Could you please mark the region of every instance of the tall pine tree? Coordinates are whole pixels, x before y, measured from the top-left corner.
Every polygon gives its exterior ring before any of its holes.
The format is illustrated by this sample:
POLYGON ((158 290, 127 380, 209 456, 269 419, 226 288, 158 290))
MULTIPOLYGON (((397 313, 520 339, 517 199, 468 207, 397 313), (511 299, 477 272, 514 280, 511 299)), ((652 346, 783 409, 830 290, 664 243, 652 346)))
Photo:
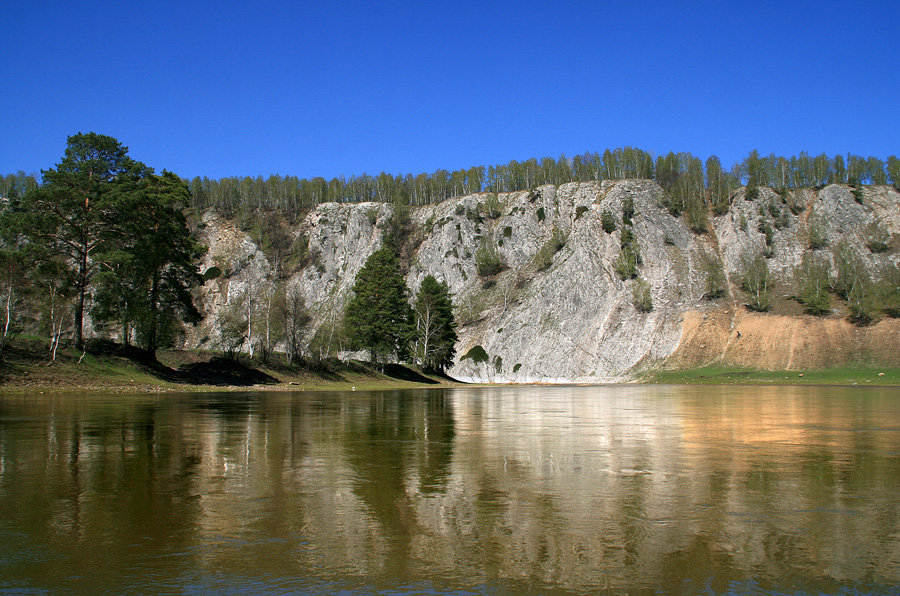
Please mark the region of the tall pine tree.
POLYGON ((96 253, 102 252, 111 232, 109 217, 113 210, 111 205, 123 183, 130 179, 138 178, 146 171, 146 167, 130 158, 125 147, 112 137, 92 133, 84 134, 80 133, 69 137, 64 157, 56 167, 43 172, 44 184, 27 194, 22 203, 26 234, 32 241, 46 248, 50 254, 62 256, 73 269, 75 294, 74 323, 74 343, 77 348, 83 347, 83 324, 85 311, 99 263, 94 257, 96 253))

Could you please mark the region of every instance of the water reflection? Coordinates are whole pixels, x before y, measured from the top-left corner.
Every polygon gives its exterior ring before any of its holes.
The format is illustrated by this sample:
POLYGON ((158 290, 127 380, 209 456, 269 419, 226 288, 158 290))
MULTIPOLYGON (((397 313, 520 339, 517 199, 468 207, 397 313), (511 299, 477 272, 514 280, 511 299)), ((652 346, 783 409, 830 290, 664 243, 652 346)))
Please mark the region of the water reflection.
POLYGON ((900 397, 895 390, 869 389, 654 387, 516 388, 303 394, 211 394, 171 397, 107 396, 3 398, 0 402, 0 589, 184 591, 300 591, 378 590, 508 592, 685 591, 833 591, 843 587, 878 590, 900 583, 900 397))

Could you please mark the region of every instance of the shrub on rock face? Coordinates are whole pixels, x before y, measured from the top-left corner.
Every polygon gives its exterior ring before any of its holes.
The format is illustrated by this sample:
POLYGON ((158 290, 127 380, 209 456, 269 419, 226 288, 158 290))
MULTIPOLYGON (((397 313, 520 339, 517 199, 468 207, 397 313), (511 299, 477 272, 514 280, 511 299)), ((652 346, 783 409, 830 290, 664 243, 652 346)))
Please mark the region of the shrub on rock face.
POLYGON ((608 210, 603 210, 601 214, 601 224, 604 231, 608 234, 613 232, 616 228, 616 222, 615 218, 612 213, 608 210))
POLYGON ((630 197, 623 200, 623 212, 622 219, 623 225, 629 226, 632 225, 632 220, 635 214, 634 202, 633 198, 630 197))
POLYGON ((859 285, 863 279, 869 277, 866 264, 846 240, 842 240, 833 249, 834 268, 835 272, 830 281, 830 287, 832 291, 844 300, 849 300, 850 293, 854 285, 859 285))
POLYGON ((489 361, 489 357, 484 348, 480 345, 475 345, 460 358, 460 361, 471 359, 476 364, 484 363, 489 361))
POLYGON ((818 219, 809 218, 810 219, 807 225, 807 247, 812 250, 818 250, 824 248, 827 243, 827 238, 824 226, 818 219))
POLYGON ((900 266, 896 265, 888 265, 886 269, 882 272, 877 287, 878 298, 884 312, 889 316, 893 318, 900 318, 900 266))
POLYGON ((538 252, 535 256, 535 263, 538 270, 541 271, 547 270, 552 264, 553 259, 555 255, 565 244, 568 238, 567 234, 558 228, 554 227, 550 238, 538 252))
POLYGON ((614 263, 615 270, 620 279, 625 280, 635 278, 637 274, 638 259, 638 255, 631 244, 621 248, 619 255, 614 263))
POLYGON ((497 253, 496 249, 485 239, 481 244, 476 253, 476 268, 479 276, 484 277, 490 277, 502 271, 506 268, 505 264, 497 253))
POLYGON ((721 260, 714 252, 706 253, 701 254, 701 268, 705 277, 704 298, 711 300, 719 298, 725 293, 726 287, 726 280, 724 271, 724 267, 721 260))
POLYGON ((759 255, 751 261, 745 265, 745 272, 742 279, 742 287, 749 297, 749 301, 748 306, 752 309, 758 311, 765 311, 769 310, 771 303, 769 293, 769 288, 770 282, 767 262, 763 255, 759 255))
POLYGON ((829 265, 827 261, 807 252, 803 258, 801 265, 795 272, 795 278, 798 284, 800 302, 804 305, 808 314, 819 316, 825 315, 831 312, 829 290, 829 265))
POLYGON ((886 252, 890 247, 891 236, 884 228, 876 223, 872 223, 865 227, 866 244, 870 251, 874 253, 879 253, 886 252))
POLYGON ((642 278, 637 278, 632 285, 632 298, 633 304, 638 311, 644 313, 650 312, 653 308, 651 290, 647 281, 642 278))

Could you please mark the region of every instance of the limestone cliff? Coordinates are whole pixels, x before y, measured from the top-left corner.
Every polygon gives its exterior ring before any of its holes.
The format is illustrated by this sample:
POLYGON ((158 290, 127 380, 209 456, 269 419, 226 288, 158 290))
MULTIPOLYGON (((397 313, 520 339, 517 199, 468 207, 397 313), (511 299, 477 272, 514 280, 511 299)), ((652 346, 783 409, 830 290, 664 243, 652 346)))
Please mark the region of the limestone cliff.
MULTIPOLYGON (((839 315, 821 319, 792 313, 789 303, 779 315, 749 313, 743 306, 744 296, 736 286, 748 259, 765 250, 778 297, 794 293, 793 272, 808 247, 811 228, 826 239, 819 253, 829 259, 834 246, 843 238, 874 271, 899 261, 896 250, 872 253, 866 243, 874 232, 891 239, 900 233, 900 193, 890 187, 867 187, 855 197, 848 187, 837 185, 796 193, 785 199, 764 188, 755 200, 744 200, 742 189, 735 192, 730 212, 712 219, 707 234, 696 234, 663 206, 664 191, 652 180, 623 180, 545 186, 529 191, 493 195, 481 193, 413 209, 407 246, 408 284, 413 294, 428 273, 448 283, 458 308, 459 337, 457 362, 448 373, 460 379, 523 382, 623 380, 642 368, 664 365, 692 366, 714 362, 759 367, 798 367, 870 361, 900 362, 900 325, 890 318, 867 328, 856 328, 839 315), (630 234, 641 259, 636 274, 648 284, 653 308, 646 312, 636 308, 632 290, 636 279, 622 279, 615 269, 625 234, 630 234), (714 300, 703 297, 708 288, 705 264, 717 259, 726 280, 724 295, 714 300), (482 246, 493 251, 506 268, 490 277, 479 276, 475 257, 482 246), (458 359, 475 345, 483 346, 491 359, 486 363, 458 359), (602 220, 604 210, 613 216, 616 230, 605 232, 602 220), (632 203, 631 226, 622 215, 632 203)), ((390 205, 378 203, 320 204, 293 232, 306 240, 306 260, 285 282, 301 294, 313 316, 308 331, 337 327, 356 275, 369 255, 378 248, 393 211, 390 205)), ((200 292, 207 320, 187 336, 190 347, 215 347, 219 338, 215 321, 225 305, 237 295, 258 294, 274 266, 246 235, 221 218, 206 214, 200 233, 210 249, 203 267, 219 266, 225 276, 207 282, 200 292)))

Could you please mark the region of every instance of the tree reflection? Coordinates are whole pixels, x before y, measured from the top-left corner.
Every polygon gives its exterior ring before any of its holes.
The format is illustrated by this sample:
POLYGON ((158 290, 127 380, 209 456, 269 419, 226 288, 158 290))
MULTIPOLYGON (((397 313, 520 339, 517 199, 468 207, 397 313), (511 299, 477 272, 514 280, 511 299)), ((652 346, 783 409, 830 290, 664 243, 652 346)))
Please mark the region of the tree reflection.
POLYGON ((390 553, 385 561, 395 573, 405 573, 409 557, 411 537, 420 532, 414 501, 420 496, 443 491, 449 476, 453 450, 453 413, 444 389, 419 392, 375 392, 368 398, 368 410, 357 408, 346 415, 344 441, 346 459, 353 471, 353 492, 358 496, 381 527, 383 535, 390 541, 390 553))

